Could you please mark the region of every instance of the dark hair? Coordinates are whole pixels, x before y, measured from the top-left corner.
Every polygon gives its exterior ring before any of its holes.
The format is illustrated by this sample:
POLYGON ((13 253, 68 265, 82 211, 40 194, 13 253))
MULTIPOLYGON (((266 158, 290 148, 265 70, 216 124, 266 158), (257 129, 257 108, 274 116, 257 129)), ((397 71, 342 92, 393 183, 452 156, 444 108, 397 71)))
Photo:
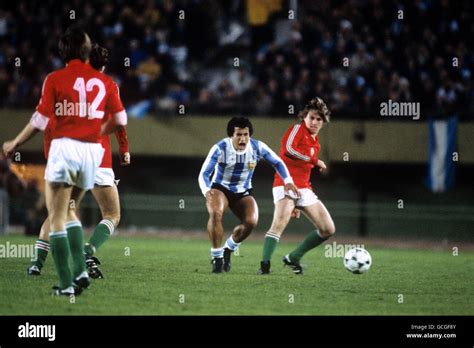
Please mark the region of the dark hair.
POLYGON ((84 30, 79 27, 74 26, 68 28, 65 33, 61 37, 59 43, 59 52, 61 56, 66 63, 73 59, 79 59, 84 62, 88 59, 91 49, 91 44, 87 34, 84 30))
POLYGON ((248 118, 242 117, 234 117, 228 122, 227 127, 227 136, 232 137, 234 133, 236 127, 239 128, 244 128, 248 127, 250 136, 254 135, 253 134, 253 128, 252 124, 248 118))
POLYGON ((109 60, 108 57, 108 51, 106 48, 99 46, 97 43, 93 43, 91 51, 89 61, 90 59, 90 64, 94 69, 99 70, 103 67, 107 65, 109 60))
POLYGON ((306 117, 309 111, 313 110, 317 111, 319 115, 323 118, 323 122, 328 123, 330 122, 330 117, 331 113, 322 98, 318 97, 314 98, 309 103, 305 105, 304 109, 299 112, 297 117, 301 120, 302 120, 306 117))

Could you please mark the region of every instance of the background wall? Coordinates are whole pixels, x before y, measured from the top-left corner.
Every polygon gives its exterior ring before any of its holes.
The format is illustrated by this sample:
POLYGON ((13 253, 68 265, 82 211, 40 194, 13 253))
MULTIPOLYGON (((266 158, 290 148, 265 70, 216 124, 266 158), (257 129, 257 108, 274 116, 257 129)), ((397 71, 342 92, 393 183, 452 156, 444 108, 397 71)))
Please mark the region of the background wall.
MULTIPOLYGON (((426 163, 428 156, 428 127, 426 122, 386 119, 379 121, 339 121, 335 119, 321 131, 322 159, 339 162, 343 161, 345 152, 349 152, 349 161, 382 162, 426 163), (359 134, 365 134, 363 141, 356 139, 359 134)), ((213 143, 226 136, 226 127, 229 117, 207 117, 194 115, 157 118, 149 117, 141 119, 130 118, 127 130, 131 143, 131 149, 134 155, 147 155, 189 157, 205 157, 213 143)), ((265 142, 277 152, 281 136, 296 118, 283 119, 256 117, 251 119, 255 128, 254 137, 265 142)), ((0 119, 2 123, 0 130, 0 139, 7 139, 21 130, 29 119, 32 111, 0 110, 0 119)), ((458 139, 459 165, 474 163, 474 123, 459 123, 458 139)), ((24 146, 23 150, 36 151, 42 144, 41 136, 38 137, 24 146)))
MULTIPOLYGON (((405 238, 472 239, 472 227, 474 223, 474 190, 472 179, 474 157, 473 146, 474 123, 460 123, 458 139, 459 160, 457 167, 455 188, 442 194, 433 194, 423 184, 427 172, 428 126, 425 122, 384 120, 377 122, 335 121, 321 131, 322 157, 329 165, 326 174, 313 173, 312 180, 315 191, 328 208, 336 221, 338 234, 364 234, 381 237, 399 236, 405 238), (348 153, 349 161, 342 160, 344 152, 348 153), (364 141, 359 141, 361 133, 365 134, 364 141)), ((121 193, 122 211, 121 228, 141 229, 204 230, 207 222, 207 214, 197 181, 199 170, 210 147, 225 135, 227 117, 184 116, 172 118, 155 119, 150 116, 143 119, 130 119, 128 134, 132 156, 132 167, 121 167, 114 163, 115 175, 121 179, 119 189, 121 193)), ((263 162, 257 168, 254 178, 254 192, 260 208, 260 220, 256 232, 263 232, 270 226, 273 210, 271 192, 274 170, 263 162)), ((264 141, 278 152, 280 138, 292 120, 265 118, 254 118, 255 137, 264 141)), ((39 133, 36 138, 21 150, 21 162, 16 164, 20 168, 29 168, 42 180, 37 167, 28 166, 28 163, 44 164, 42 152, 42 137, 39 133)), ((30 111, 19 112, 3 111, 0 115, 2 122, 0 140, 19 131, 28 120, 30 111)), ((89 193, 83 204, 83 222, 92 227, 99 219, 99 209, 89 193)), ((291 221, 288 233, 302 233, 313 227, 304 219, 291 221)), ((12 218, 20 223, 24 217, 19 213, 25 203, 13 201, 14 213, 12 218)), ((224 220, 229 231, 237 220, 229 213, 224 220)))

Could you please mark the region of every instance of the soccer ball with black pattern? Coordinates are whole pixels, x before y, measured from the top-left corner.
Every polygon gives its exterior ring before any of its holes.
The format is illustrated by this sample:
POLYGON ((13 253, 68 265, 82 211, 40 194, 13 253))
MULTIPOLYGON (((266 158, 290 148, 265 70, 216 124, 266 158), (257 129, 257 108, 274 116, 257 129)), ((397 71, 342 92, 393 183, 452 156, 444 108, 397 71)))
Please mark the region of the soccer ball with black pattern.
POLYGON ((372 260, 371 256, 368 251, 362 248, 353 248, 346 253, 344 257, 344 265, 346 269, 354 274, 362 274, 367 272, 370 268, 372 264, 372 260))

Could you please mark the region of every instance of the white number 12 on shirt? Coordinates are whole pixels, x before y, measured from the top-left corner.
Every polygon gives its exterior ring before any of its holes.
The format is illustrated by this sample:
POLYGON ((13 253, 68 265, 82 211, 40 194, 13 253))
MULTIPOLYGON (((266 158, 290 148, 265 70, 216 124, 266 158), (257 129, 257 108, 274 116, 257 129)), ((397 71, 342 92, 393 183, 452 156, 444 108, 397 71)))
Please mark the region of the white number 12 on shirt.
POLYGON ((74 90, 78 91, 79 95, 79 117, 86 117, 88 114, 90 119, 96 118, 101 119, 104 117, 104 111, 98 111, 97 109, 106 95, 104 83, 100 79, 96 78, 91 78, 85 84, 84 78, 78 77, 75 82, 73 88, 74 90), (90 105, 87 104, 86 99, 86 91, 91 92, 94 86, 98 86, 99 90, 98 94, 90 105))

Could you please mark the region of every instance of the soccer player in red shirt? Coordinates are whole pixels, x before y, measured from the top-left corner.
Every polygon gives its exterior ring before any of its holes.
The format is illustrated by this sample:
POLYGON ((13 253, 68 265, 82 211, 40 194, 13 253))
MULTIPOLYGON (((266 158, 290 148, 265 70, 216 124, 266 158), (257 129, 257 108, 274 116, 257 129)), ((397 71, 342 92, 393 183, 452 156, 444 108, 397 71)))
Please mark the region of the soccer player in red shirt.
MULTIPOLYGON (((84 249, 89 276, 93 278, 103 278, 102 273, 98 267, 99 262, 97 258, 93 256, 95 252, 109 237, 119 223, 120 219, 120 203, 113 170, 112 169, 112 156, 110 135, 102 135, 101 139, 101 143, 105 151, 101 164, 96 174, 95 185, 91 192, 99 206, 102 214, 102 219, 94 230, 92 235, 84 249)), ((48 254, 50 247, 48 234, 50 227, 48 217, 44 222, 41 228, 39 238, 35 244, 36 257, 26 271, 28 275, 40 275, 43 266, 48 254)), ((28 124, 22 132, 14 139, 3 144, 4 155, 11 156, 18 147, 26 142, 39 131, 28 124)), ((119 145, 120 163, 123 167, 130 164, 130 155, 128 147, 128 141, 125 126, 120 126, 115 132, 115 136, 119 145)), ((108 50, 95 44, 92 49, 90 56, 90 65, 97 70, 102 72, 108 62, 108 50)), ((51 132, 52 122, 48 122, 48 125, 44 131, 44 150, 45 158, 48 159, 48 154, 51 143, 51 132)), ((105 121, 110 117, 107 115, 104 118, 105 121)))
POLYGON ((310 101, 298 115, 300 122, 290 127, 286 132, 281 141, 282 145, 280 152, 280 156, 287 166, 300 194, 299 198, 284 193, 282 180, 276 175, 274 179, 273 193, 275 208, 273 222, 264 239, 263 256, 259 273, 264 274, 270 273, 271 258, 279 240, 291 217, 299 217, 300 210, 316 228, 306 238, 296 249, 283 258, 283 263, 291 268, 295 274, 302 274, 303 270, 300 264, 300 260, 304 254, 322 243, 335 233, 335 225, 328 211, 312 190, 310 179, 311 170, 316 166, 321 170, 326 169, 325 163, 318 158, 320 148, 318 134, 324 123, 329 122, 330 113, 322 98, 315 98, 310 101))
MULTIPOLYGON (((91 191, 101 210, 102 219, 94 230, 89 240, 85 245, 84 249, 89 276, 93 278, 103 278, 102 273, 98 267, 100 263, 94 255, 96 251, 110 236, 118 225, 120 220, 120 202, 114 172, 112 168, 112 158, 111 141, 109 135, 103 135, 101 139, 105 152, 102 162, 96 174, 95 185, 91 191)), ((120 163, 122 166, 130 164, 130 156, 128 146, 128 140, 126 134, 126 130, 124 126, 119 126, 115 132, 115 136, 119 145, 120 163)), ((108 50, 97 45, 94 45, 90 58, 90 65, 99 71, 103 72, 108 61, 108 50)), ((110 118, 110 113, 105 117, 110 118)))
POLYGON ((44 82, 40 101, 31 121, 31 127, 44 130, 50 121, 52 139, 45 173, 46 187, 45 191, 50 227, 50 239, 52 252, 60 282, 53 295, 76 295, 89 286, 89 280, 83 251, 84 247, 82 226, 75 212, 79 205, 85 191, 93 188, 97 171, 102 160, 104 152, 101 142, 101 135, 113 133, 119 126, 126 126, 127 116, 120 99, 117 87, 110 77, 94 69, 88 64, 91 45, 88 35, 78 28, 69 28, 61 38, 59 45, 60 51, 66 63, 66 67, 48 75, 44 82), (68 263, 70 252, 74 263, 72 273, 68 263), (103 124, 103 119, 106 114, 112 115, 109 120, 103 124))

